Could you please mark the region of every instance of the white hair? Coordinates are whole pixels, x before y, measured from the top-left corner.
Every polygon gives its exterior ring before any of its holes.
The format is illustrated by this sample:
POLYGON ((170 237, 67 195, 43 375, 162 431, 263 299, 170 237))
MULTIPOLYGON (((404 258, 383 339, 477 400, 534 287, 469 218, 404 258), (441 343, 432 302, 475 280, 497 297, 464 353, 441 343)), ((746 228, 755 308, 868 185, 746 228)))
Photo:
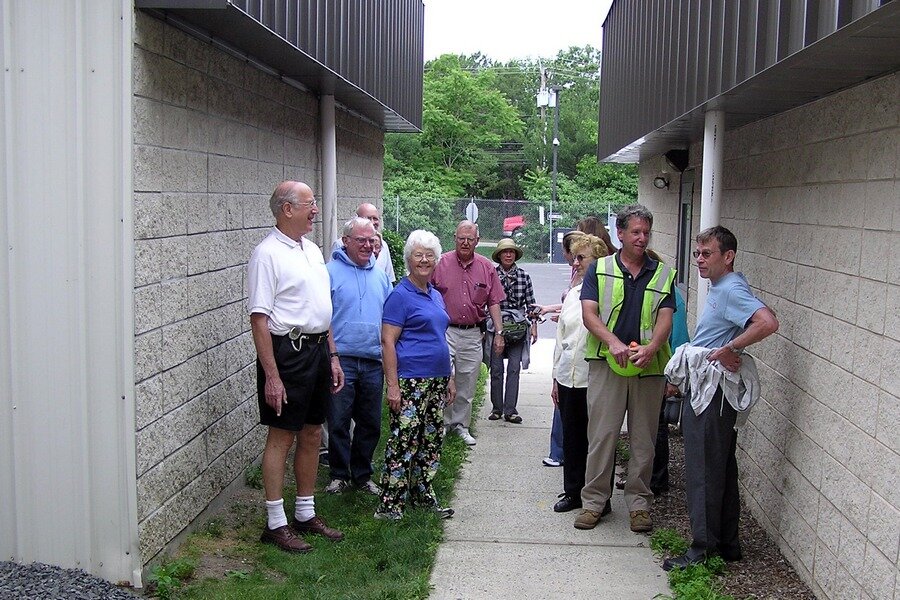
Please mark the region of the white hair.
POLYGON ((347 221, 344 225, 342 229, 342 236, 350 236, 352 233, 354 228, 361 227, 372 226, 374 230, 374 226, 370 220, 366 218, 360 217, 353 217, 347 221))
POLYGON ((428 231, 419 229, 410 233, 405 243, 404 250, 404 258, 405 264, 409 267, 412 254, 415 248, 420 247, 434 252, 437 262, 440 258, 442 250, 439 239, 436 235, 428 231))

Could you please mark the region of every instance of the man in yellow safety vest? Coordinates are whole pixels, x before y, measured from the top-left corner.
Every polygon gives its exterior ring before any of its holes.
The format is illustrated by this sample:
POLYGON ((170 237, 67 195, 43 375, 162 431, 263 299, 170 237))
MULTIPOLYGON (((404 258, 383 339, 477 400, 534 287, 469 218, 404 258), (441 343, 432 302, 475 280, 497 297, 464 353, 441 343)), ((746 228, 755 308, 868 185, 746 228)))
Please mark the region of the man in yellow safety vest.
POLYGON ((584 486, 581 496, 583 509, 573 525, 579 529, 593 529, 609 511, 616 445, 626 411, 631 455, 625 489, 625 499, 630 515, 630 527, 633 532, 649 532, 653 526, 649 511, 653 496, 649 487, 660 408, 666 383, 663 371, 672 351, 668 339, 676 306, 673 291, 675 270, 647 255, 653 219, 649 210, 640 204, 621 209, 616 218, 617 236, 622 246, 618 252, 601 261, 585 275, 581 296, 583 321, 589 333, 586 354, 589 365, 587 400, 589 444, 584 486))

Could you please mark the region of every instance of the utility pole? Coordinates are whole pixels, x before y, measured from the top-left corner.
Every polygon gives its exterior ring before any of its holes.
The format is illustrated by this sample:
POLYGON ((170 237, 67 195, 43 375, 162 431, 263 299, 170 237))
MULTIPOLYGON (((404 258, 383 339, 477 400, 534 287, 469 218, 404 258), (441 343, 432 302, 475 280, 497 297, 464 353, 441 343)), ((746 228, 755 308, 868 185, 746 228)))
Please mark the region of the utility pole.
POLYGON ((538 95, 538 105, 540 112, 542 127, 542 151, 541 168, 546 169, 547 122, 546 121, 546 109, 549 99, 546 84, 546 69, 539 63, 541 83, 538 95))
POLYGON ((554 216, 553 209, 557 199, 557 163, 559 143, 558 134, 560 93, 563 89, 557 85, 550 88, 550 104, 554 109, 554 128, 552 146, 552 183, 549 220, 550 243, 549 262, 553 264, 553 253, 555 245, 553 234, 553 222, 554 216))

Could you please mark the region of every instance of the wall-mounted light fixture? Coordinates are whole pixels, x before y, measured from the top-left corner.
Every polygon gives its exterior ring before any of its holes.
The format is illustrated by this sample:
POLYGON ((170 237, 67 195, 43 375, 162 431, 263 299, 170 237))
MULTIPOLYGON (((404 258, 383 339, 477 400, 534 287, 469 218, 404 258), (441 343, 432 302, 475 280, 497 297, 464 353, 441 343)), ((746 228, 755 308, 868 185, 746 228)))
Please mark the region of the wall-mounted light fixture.
POLYGON ((653 184, 655 188, 660 189, 667 189, 669 186, 669 182, 668 178, 664 175, 658 176, 653 179, 653 184))

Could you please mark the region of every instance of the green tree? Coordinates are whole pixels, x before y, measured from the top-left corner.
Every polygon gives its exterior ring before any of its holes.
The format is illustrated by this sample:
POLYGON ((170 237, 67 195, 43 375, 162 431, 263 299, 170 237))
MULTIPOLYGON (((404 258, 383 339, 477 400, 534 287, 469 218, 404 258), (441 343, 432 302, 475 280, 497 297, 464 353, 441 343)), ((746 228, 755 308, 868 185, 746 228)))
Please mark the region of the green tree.
POLYGON ((517 139, 523 127, 515 110, 501 93, 495 89, 493 72, 485 69, 474 73, 463 70, 460 57, 445 55, 428 64, 423 83, 423 132, 420 140, 429 162, 457 174, 466 195, 484 195, 484 190, 496 183, 497 157, 491 152, 498 150, 504 141, 517 139))

